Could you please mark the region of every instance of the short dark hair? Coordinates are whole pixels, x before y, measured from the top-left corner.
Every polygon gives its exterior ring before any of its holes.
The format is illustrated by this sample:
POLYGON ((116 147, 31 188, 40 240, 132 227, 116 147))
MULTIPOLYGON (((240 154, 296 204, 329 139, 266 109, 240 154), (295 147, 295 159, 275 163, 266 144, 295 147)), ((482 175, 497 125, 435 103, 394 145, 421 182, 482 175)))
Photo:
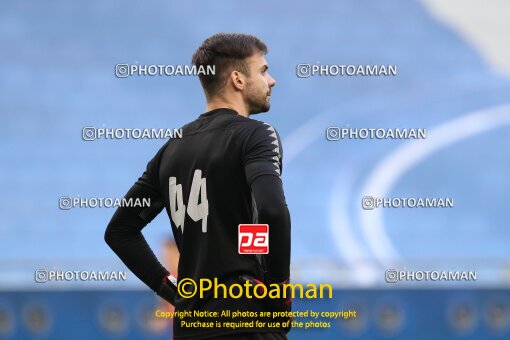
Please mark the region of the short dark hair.
POLYGON ((264 42, 257 37, 252 35, 239 33, 218 33, 206 39, 192 56, 192 64, 198 68, 202 64, 204 68, 214 65, 215 71, 213 75, 206 72, 199 74, 199 78, 203 88, 207 96, 213 96, 219 93, 219 92, 224 85, 229 74, 234 70, 241 72, 249 76, 249 69, 246 63, 245 59, 259 52, 266 54, 268 50, 264 42))

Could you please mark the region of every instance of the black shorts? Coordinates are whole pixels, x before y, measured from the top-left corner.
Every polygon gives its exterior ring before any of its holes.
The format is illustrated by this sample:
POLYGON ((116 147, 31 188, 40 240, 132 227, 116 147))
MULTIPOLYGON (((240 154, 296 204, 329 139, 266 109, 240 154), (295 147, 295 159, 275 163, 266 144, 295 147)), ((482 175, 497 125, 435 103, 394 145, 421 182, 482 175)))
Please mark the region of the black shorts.
POLYGON ((262 332, 258 333, 254 332, 248 332, 246 333, 238 333, 230 335, 224 335, 212 338, 211 339, 221 340, 219 339, 231 340, 235 339, 238 340, 287 340, 287 336, 281 332, 262 332))

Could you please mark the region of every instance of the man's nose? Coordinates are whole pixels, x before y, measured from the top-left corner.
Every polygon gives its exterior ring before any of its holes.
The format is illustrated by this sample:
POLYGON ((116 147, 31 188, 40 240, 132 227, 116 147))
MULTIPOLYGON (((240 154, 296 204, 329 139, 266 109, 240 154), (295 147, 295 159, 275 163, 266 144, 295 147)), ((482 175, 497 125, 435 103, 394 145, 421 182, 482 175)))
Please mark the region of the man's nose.
POLYGON ((269 87, 273 87, 277 84, 276 83, 275 79, 270 76, 269 87))

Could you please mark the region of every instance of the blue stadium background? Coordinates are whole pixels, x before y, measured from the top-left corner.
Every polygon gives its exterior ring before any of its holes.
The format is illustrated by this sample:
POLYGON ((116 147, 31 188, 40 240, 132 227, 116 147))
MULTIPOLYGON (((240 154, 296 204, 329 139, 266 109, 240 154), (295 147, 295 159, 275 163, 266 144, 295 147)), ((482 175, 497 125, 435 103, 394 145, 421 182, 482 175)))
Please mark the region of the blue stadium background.
MULTIPOLYGON (((153 333, 146 324, 157 299, 131 274, 126 282, 97 284, 77 282, 38 284, 33 281, 35 269, 86 270, 126 270, 102 239, 113 209, 58 210, 58 197, 120 197, 144 171, 144 167, 164 141, 130 140, 82 141, 82 127, 177 128, 204 112, 205 102, 196 77, 133 77, 121 79, 114 77, 114 64, 189 64, 192 53, 207 36, 224 31, 247 32, 261 37, 269 47, 270 72, 278 82, 273 91, 271 111, 256 117, 275 126, 282 137, 284 150, 283 178, 293 223, 293 278, 299 282, 331 282, 336 288, 333 301, 295 301, 295 309, 336 310, 357 309, 359 318, 332 322, 331 329, 293 330, 289 339, 385 338, 408 339, 504 339, 510 337, 510 230, 507 224, 507 194, 510 190, 508 138, 510 119, 510 78, 485 59, 481 50, 419 1, 325 1, 319 5, 304 1, 195 3, 175 2, 106 2, 69 3, 64 1, 0 3, 0 110, 2 114, 0 154, 2 195, 0 207, 0 338, 24 339, 29 338, 169 338, 170 329, 153 333), (327 127, 427 127, 431 137, 423 144, 400 141, 347 140, 329 143, 324 136, 327 127), (398 77, 296 77, 296 64, 397 64, 398 77), (477 270, 477 283, 430 283, 386 284, 383 271, 390 268, 432 270, 477 270), (454 209, 393 209, 362 211, 360 197, 381 192, 393 197, 455 197, 454 209)), ((144 234, 155 250, 171 232, 166 214, 162 214, 147 227, 144 234)))

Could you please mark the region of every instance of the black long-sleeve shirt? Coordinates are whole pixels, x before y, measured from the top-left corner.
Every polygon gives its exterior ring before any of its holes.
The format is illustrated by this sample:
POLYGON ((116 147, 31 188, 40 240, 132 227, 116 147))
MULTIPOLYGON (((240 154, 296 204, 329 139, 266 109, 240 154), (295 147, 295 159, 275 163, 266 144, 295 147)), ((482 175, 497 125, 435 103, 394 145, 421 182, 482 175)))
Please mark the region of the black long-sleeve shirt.
MULTIPOLYGON (((268 124, 241 116, 231 109, 216 109, 203 114, 194 121, 183 127, 183 138, 172 139, 162 147, 148 164, 146 170, 125 196, 129 198, 149 198, 151 203, 151 208, 118 208, 106 229, 105 240, 131 271, 153 290, 157 291, 162 279, 168 272, 159 262, 140 232, 164 207, 167 211, 180 255, 178 278, 192 278, 197 282, 202 278, 217 279, 221 282, 236 283, 240 274, 245 274, 272 282, 282 282, 290 277, 290 219, 281 183, 282 151, 280 139, 275 129, 268 124), (238 253, 238 224, 261 223, 269 225, 269 254, 262 256, 238 253)), ((176 310, 211 310, 240 309, 240 304, 245 310, 266 311, 270 305, 262 300, 219 300, 205 295, 204 298, 176 299, 176 310)), ((231 333, 245 329, 181 329, 176 321, 174 325, 174 337, 231 333)))

